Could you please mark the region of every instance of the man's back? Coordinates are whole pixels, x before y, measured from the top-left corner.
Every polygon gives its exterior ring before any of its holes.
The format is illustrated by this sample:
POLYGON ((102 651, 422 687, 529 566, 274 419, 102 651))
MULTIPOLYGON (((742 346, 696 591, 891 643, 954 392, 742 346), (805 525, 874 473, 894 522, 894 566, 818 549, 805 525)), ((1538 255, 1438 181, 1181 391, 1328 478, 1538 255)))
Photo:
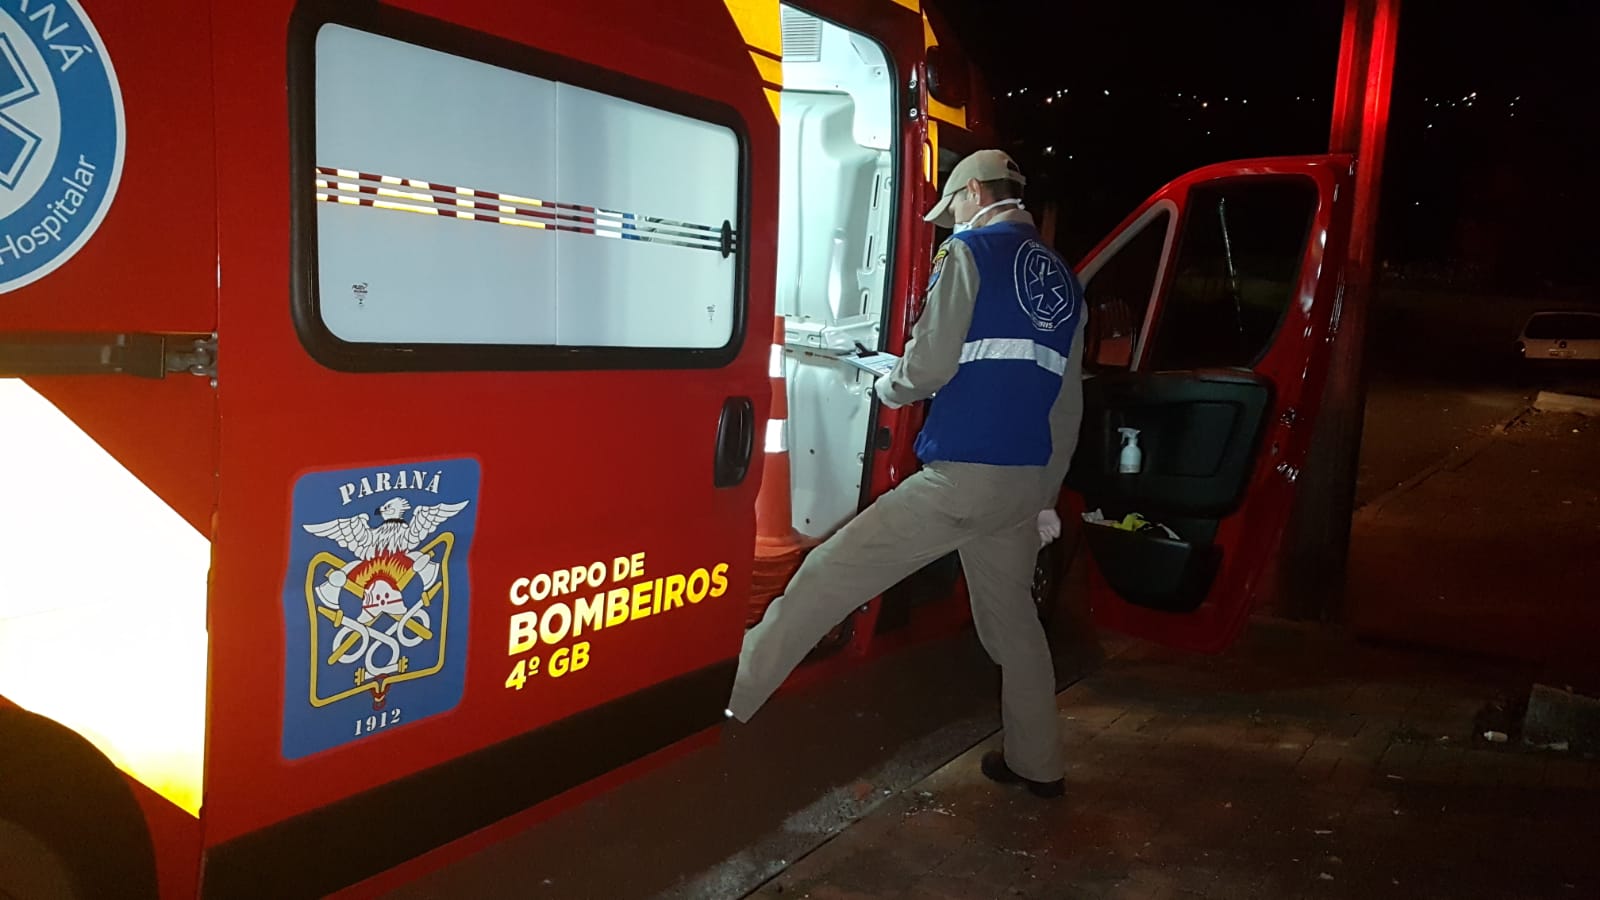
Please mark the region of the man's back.
POLYGON ((988 225, 954 236, 941 252, 943 268, 961 282, 937 299, 971 303, 970 320, 962 338, 957 371, 938 393, 915 449, 925 463, 946 461, 1002 465, 1044 466, 1050 463, 1053 443, 1050 418, 1069 370, 1082 373, 1072 354, 1083 316, 1082 290, 1070 269, 1040 239, 1028 214, 1019 210, 1003 213, 988 225), (964 299, 952 295, 957 291, 971 295, 964 299))

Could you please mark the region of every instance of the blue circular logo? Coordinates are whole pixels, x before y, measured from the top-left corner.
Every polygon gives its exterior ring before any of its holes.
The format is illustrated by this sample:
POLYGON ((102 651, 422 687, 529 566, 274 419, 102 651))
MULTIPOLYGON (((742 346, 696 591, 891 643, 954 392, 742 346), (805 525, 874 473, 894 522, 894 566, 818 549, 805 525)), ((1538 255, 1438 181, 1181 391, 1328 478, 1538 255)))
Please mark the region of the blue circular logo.
POLYGON ((1057 255, 1038 241, 1028 240, 1018 249, 1014 266, 1017 297, 1023 310, 1039 331, 1052 332, 1072 319, 1077 309, 1077 297, 1068 280, 1064 266, 1057 255))
POLYGON ((93 235, 112 204, 121 175, 125 144, 125 119, 120 90, 104 44, 77 0, 24 1, 0 10, 0 293, 15 290, 47 276, 71 258, 93 235))

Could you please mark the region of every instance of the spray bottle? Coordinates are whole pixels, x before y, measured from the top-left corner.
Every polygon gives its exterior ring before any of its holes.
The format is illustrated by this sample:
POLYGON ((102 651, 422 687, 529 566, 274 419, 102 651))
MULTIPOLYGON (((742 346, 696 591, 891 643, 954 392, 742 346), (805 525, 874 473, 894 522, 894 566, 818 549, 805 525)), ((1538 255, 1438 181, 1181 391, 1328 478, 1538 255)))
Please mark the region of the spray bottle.
POLYGON ((1142 451, 1138 442, 1139 429, 1123 427, 1118 429, 1122 437, 1122 441, 1119 462, 1119 471, 1123 474, 1136 474, 1140 472, 1142 467, 1142 451))

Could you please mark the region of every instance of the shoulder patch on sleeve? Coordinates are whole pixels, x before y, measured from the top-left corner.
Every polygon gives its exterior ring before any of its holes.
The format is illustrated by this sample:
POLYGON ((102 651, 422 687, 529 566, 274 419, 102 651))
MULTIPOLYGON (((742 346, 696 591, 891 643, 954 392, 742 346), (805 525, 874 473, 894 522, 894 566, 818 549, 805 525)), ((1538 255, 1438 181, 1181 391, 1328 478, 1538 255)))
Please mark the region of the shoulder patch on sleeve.
POLYGON ((935 255, 932 262, 927 288, 931 291, 939 279, 946 259, 949 252, 949 241, 941 246, 935 255))

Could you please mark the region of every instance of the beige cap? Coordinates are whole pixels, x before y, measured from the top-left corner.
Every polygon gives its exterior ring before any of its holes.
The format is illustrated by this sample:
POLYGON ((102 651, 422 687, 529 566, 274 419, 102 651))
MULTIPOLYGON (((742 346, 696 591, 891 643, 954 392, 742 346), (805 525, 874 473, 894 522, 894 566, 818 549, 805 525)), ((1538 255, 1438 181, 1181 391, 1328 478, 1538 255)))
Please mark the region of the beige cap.
POLYGON ((928 221, 949 229, 955 224, 950 208, 955 194, 964 188, 971 179, 983 182, 1007 179, 1026 185, 1026 180, 1016 163, 1004 151, 994 149, 976 151, 959 162, 952 171, 943 188, 941 199, 924 218, 928 221))

